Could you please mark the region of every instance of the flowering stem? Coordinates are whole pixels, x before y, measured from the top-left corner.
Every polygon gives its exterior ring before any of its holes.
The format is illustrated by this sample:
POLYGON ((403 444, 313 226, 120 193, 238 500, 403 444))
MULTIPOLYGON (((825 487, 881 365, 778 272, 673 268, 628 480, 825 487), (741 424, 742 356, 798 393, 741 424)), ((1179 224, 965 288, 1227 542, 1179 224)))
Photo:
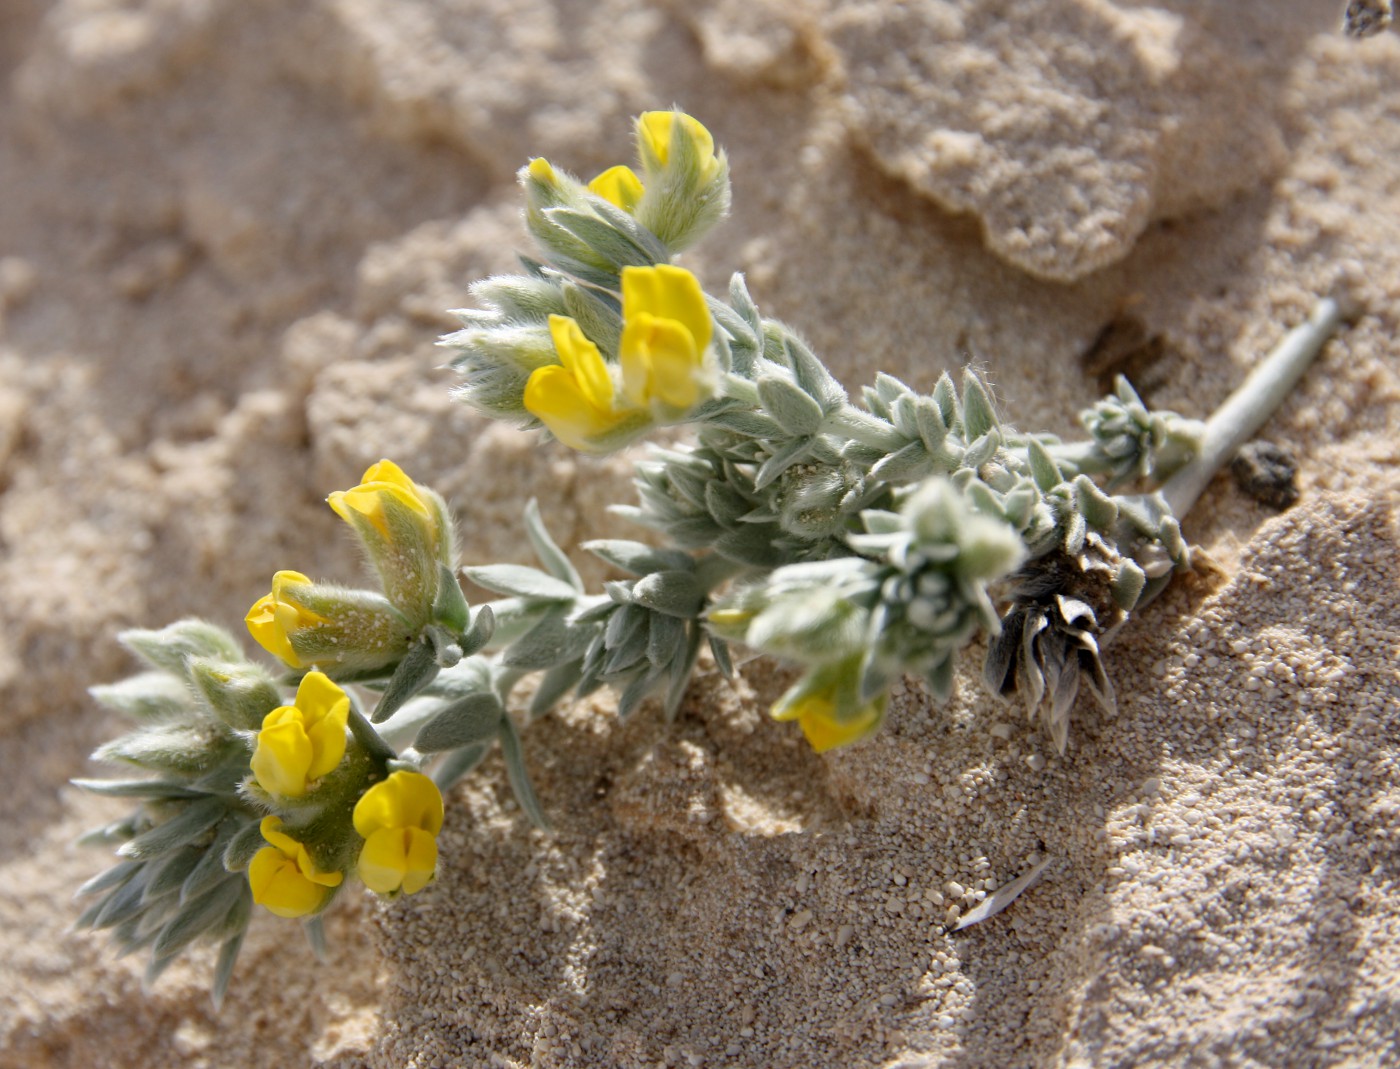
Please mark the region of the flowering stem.
POLYGON ((1233 455, 1270 417, 1295 385, 1343 320, 1345 311, 1338 297, 1327 297, 1318 302, 1308 320, 1288 333, 1208 420, 1198 456, 1164 483, 1162 492, 1173 513, 1180 519, 1188 513, 1215 474, 1233 455))

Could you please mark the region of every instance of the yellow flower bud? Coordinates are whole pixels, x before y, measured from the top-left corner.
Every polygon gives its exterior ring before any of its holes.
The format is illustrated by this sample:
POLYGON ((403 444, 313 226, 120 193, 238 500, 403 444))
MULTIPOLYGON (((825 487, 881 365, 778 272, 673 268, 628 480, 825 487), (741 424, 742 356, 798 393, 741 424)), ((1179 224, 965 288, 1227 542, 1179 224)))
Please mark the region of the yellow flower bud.
POLYGON ((346 732, 350 703, 346 693, 322 673, 313 671, 303 678, 298 688, 295 705, 276 708, 265 716, 250 764, 258 785, 271 794, 292 798, 302 797, 322 778, 338 766, 346 751, 346 732))
POLYGON ((452 522, 442 498, 430 489, 418 485, 390 460, 381 460, 366 471, 361 484, 348 490, 333 492, 327 499, 329 506, 357 532, 381 578, 386 596, 416 629, 429 618, 440 580, 440 564, 451 568, 455 562, 452 522))
POLYGON ((668 166, 674 124, 679 117, 683 135, 691 141, 697 161, 700 181, 707 182, 715 176, 722 166, 715 154, 713 136, 699 121, 688 115, 669 111, 654 111, 641 114, 636 121, 639 144, 643 146, 643 159, 649 151, 663 169, 668 166))
POLYGON ((291 636, 300 631, 320 626, 327 622, 325 618, 310 611, 290 595, 296 586, 311 585, 311 579, 299 572, 283 570, 273 576, 271 593, 258 600, 248 612, 245 622, 252 637, 266 650, 295 669, 305 667, 292 644, 291 636))
POLYGON ((548 186, 554 186, 558 184, 558 178, 551 164, 545 158, 539 157, 531 160, 528 166, 528 175, 536 181, 548 186))
POLYGON ((304 845, 282 831, 282 820, 272 815, 263 818, 260 827, 263 837, 270 845, 259 850, 249 865, 248 876, 254 901, 279 916, 291 918, 305 916, 316 912, 323 907, 332 888, 339 886, 343 879, 342 872, 320 872, 304 845))
POLYGON ((663 264, 653 267, 627 267, 621 272, 624 324, 619 350, 625 393, 638 406, 658 402, 672 409, 687 410, 709 395, 714 388, 704 354, 714 332, 704 294, 695 276, 683 268, 663 264))
POLYGON ((339 517, 354 525, 354 513, 364 516, 386 539, 390 537, 390 522, 385 510, 396 501, 429 522, 434 518, 434 509, 422 490, 395 464, 388 460, 381 460, 366 470, 361 484, 347 491, 337 491, 330 494, 326 500, 339 517))
POLYGON ((642 182, 632 169, 624 165, 617 165, 603 172, 588 183, 588 190, 630 213, 645 192, 642 182))
POLYGON ((403 616, 380 594, 313 583, 307 576, 295 571, 279 571, 273 577, 271 593, 256 601, 244 619, 250 633, 258 644, 293 668, 317 667, 334 671, 373 671, 396 662, 406 649, 412 630, 403 616))
POLYGON ((356 832, 366 840, 358 861, 358 874, 367 887, 381 894, 414 893, 424 887, 433 877, 437 861, 436 837, 443 824, 443 802, 439 790, 430 778, 420 773, 396 771, 366 791, 354 808, 353 821, 356 832))

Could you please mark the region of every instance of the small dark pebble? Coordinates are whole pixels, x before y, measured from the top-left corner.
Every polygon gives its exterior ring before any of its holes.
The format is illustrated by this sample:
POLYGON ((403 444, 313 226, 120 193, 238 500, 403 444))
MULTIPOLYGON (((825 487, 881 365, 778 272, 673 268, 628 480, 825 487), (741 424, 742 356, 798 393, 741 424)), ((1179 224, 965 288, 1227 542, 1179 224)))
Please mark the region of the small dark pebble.
POLYGON ((1296 464, 1290 452, 1274 444, 1264 441, 1252 441, 1242 446, 1231 463, 1231 470, 1240 489, 1262 503, 1279 510, 1286 509, 1297 501, 1299 494, 1295 481, 1296 464))

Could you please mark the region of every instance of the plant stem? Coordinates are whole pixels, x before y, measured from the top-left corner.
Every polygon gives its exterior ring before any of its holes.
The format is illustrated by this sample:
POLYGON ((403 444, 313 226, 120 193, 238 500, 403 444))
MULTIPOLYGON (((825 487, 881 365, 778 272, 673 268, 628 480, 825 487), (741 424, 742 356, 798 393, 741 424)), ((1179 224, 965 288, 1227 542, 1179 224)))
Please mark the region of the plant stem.
POLYGON ((1290 392, 1343 320, 1345 311, 1338 297, 1328 297, 1318 301, 1306 322, 1290 331, 1209 418, 1198 455, 1163 485, 1162 492, 1174 515, 1180 519, 1188 513, 1215 474, 1266 422, 1290 392))

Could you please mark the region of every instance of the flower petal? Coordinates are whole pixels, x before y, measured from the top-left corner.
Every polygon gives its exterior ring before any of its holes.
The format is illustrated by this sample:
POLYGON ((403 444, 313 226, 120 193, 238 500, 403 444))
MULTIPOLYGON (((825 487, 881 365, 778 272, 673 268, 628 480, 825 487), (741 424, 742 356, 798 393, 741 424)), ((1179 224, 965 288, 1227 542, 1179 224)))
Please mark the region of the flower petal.
POLYGON ((619 165, 608 169, 589 182, 587 189, 625 211, 631 212, 644 193, 644 188, 640 179, 632 169, 624 165, 619 165))

